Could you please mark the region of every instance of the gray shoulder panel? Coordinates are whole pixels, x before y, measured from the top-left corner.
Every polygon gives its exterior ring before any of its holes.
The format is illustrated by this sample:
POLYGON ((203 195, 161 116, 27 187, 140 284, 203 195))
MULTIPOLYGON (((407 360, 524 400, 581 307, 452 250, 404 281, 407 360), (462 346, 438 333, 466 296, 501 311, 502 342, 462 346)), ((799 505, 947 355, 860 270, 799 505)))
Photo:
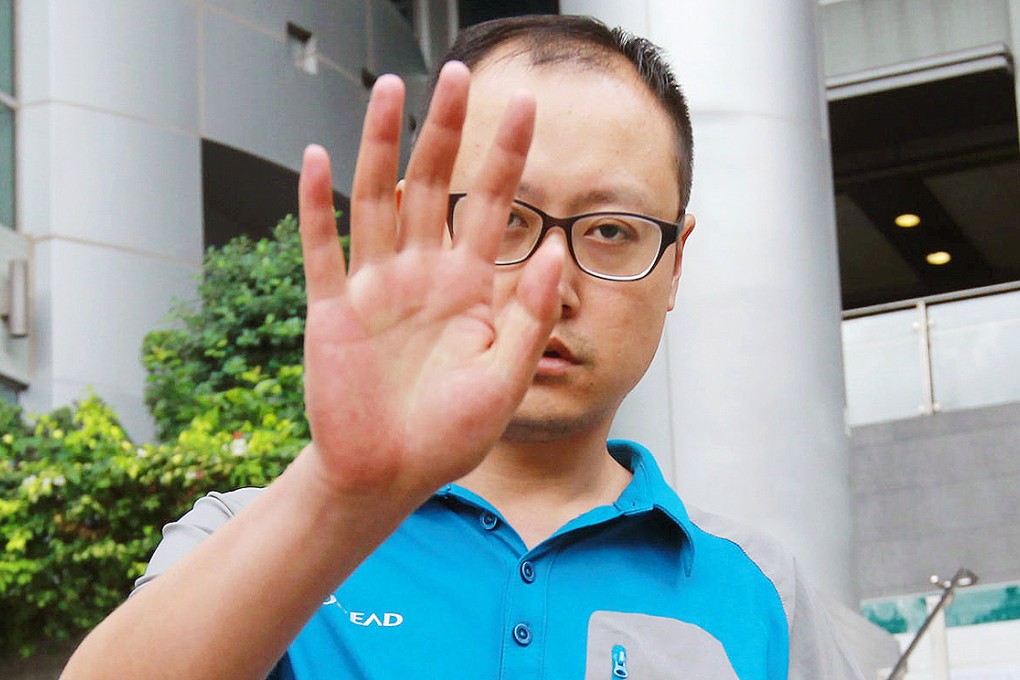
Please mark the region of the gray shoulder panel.
POLYGON ((163 527, 163 537, 150 560, 145 573, 135 581, 135 591, 168 569, 236 514, 261 493, 262 489, 249 487, 225 493, 212 492, 198 500, 190 511, 178 520, 163 527))
POLYGON ((795 567, 793 558, 783 547, 779 541, 770 536, 731 519, 703 511, 695 507, 687 506, 689 516, 694 524, 707 533, 729 541, 739 546, 773 584, 781 600, 788 624, 792 621, 797 604, 796 599, 795 567))
POLYGON ((795 560, 776 539, 734 521, 687 506, 689 515, 694 523, 705 532, 730 541, 739 546, 773 584, 780 598, 787 619, 790 639, 789 680, 862 680, 863 676, 837 633, 836 628, 819 596, 804 578, 795 560))

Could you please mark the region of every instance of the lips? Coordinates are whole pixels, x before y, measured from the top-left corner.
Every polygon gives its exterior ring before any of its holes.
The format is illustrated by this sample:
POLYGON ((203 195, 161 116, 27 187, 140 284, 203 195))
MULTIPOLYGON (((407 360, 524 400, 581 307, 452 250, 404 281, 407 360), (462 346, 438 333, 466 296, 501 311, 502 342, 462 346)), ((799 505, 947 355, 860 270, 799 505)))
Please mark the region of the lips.
POLYGON ((562 341, 557 338, 550 338, 543 354, 543 358, 547 358, 560 359, 572 363, 576 363, 575 358, 567 346, 562 341))
POLYGON ((536 377, 551 378, 564 376, 570 369, 580 363, 567 346, 557 338, 552 338, 547 344, 542 356, 538 362, 535 373, 536 377))

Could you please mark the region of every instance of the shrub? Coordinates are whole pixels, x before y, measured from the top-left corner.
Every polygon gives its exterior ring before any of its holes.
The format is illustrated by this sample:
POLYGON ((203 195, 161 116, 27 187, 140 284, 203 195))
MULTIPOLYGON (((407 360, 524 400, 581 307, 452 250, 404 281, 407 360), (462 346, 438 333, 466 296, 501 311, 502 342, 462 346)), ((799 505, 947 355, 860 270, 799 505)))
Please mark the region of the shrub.
MULTIPOLYGON (((282 368, 301 366, 306 306, 298 223, 289 215, 275 227, 272 238, 255 241, 242 237, 207 252, 196 302, 179 304, 170 313, 173 328, 149 333, 143 342, 143 363, 148 373, 145 400, 156 422, 158 438, 172 439, 205 409, 205 399, 248 383, 251 370, 259 370, 265 375, 279 375, 282 368)), ((276 415, 303 424, 303 391, 299 389, 272 396, 276 415)))
POLYGON ((64 640, 90 629, 122 601, 159 541, 162 526, 185 513, 196 499, 211 490, 266 485, 284 469, 309 438, 303 407, 302 350, 306 304, 298 225, 292 216, 278 223, 272 237, 254 242, 243 237, 207 251, 196 303, 177 305, 170 315, 175 327, 150 333, 143 342, 143 362, 149 373, 145 398, 156 421, 160 442, 138 445, 128 437, 107 405, 91 394, 78 403, 30 421, 18 407, 0 403, 0 653, 27 653, 43 638, 64 640))
POLYGON ((89 394, 77 404, 29 422, 16 407, 0 404, 0 418, 4 431, 0 443, 0 651, 26 654, 43 638, 63 640, 90 629, 123 600, 157 544, 162 526, 187 511, 195 499, 210 490, 267 484, 283 470, 303 444, 300 422, 277 416, 272 409, 272 392, 288 390, 301 375, 288 368, 276 376, 249 375, 247 384, 203 399, 207 408, 170 442, 139 446, 130 440, 108 406, 89 394), (253 418, 240 417, 241 410, 256 414, 253 418))

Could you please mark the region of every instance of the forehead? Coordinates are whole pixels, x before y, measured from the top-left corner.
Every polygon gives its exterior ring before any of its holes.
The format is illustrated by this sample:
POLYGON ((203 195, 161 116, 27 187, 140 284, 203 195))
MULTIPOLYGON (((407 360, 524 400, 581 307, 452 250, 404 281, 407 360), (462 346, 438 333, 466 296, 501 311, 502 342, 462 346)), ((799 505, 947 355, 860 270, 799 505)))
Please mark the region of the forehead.
MULTIPOLYGON (((465 182, 483 160, 508 100, 519 90, 529 90, 536 98, 536 126, 522 185, 537 193, 577 194, 583 185, 586 193, 604 196, 616 193, 638 198, 637 204, 616 206, 661 211, 665 219, 673 219, 679 207, 679 194, 676 134, 670 117, 626 58, 608 53, 595 60, 532 64, 529 55, 508 49, 498 52, 474 67, 465 131, 455 173, 455 182, 465 182)), ((535 201, 545 200, 544 195, 529 195, 535 201)))

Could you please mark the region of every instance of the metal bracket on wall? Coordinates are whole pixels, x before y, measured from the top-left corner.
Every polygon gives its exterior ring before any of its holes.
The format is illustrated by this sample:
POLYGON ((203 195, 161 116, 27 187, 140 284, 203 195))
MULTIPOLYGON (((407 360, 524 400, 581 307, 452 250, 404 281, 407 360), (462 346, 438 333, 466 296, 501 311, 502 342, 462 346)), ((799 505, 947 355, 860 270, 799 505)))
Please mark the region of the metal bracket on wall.
POLYGON ((0 281, 0 317, 6 324, 9 335, 16 338, 26 337, 29 333, 28 312, 29 307, 28 290, 28 261, 24 259, 13 259, 8 262, 8 270, 6 278, 0 281))

